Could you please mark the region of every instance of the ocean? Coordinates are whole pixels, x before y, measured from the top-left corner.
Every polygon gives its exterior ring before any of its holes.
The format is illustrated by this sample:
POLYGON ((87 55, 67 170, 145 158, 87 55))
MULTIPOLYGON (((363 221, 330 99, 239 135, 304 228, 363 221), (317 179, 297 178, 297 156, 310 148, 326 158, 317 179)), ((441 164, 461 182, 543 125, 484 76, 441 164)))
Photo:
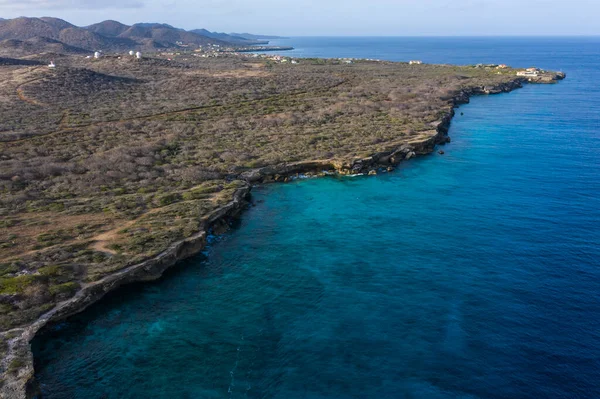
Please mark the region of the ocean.
POLYGON ((567 79, 555 85, 528 85, 512 93, 477 97, 459 109, 450 129, 451 143, 444 147, 445 155, 435 153, 405 162, 395 172, 368 177, 332 177, 255 187, 253 204, 233 230, 214 240, 205 253, 177 265, 159 282, 126 286, 84 312, 52 328, 33 342, 37 378, 45 398, 266 398, 278 399, 415 398, 447 399, 600 398, 600 38, 296 38, 272 43, 296 47, 288 54, 299 57, 348 57, 458 64, 501 63, 523 67, 535 66, 567 72, 567 79))

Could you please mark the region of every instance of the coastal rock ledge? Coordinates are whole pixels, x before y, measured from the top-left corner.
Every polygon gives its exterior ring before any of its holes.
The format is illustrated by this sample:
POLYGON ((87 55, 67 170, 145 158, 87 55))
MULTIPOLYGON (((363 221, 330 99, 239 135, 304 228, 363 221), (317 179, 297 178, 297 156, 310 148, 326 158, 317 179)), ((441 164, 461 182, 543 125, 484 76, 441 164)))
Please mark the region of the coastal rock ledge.
POLYGON ((165 251, 153 258, 118 271, 100 280, 86 285, 73 297, 61 303, 26 328, 16 328, 2 333, 8 344, 1 365, 4 370, 0 392, 0 398, 11 399, 28 399, 37 394, 34 378, 33 357, 29 343, 41 329, 49 323, 59 321, 82 311, 118 287, 135 282, 156 280, 162 276, 163 272, 180 261, 198 253, 205 248, 208 231, 217 224, 239 215, 247 205, 252 183, 285 182, 299 174, 313 174, 318 175, 335 173, 344 175, 361 173, 366 174, 379 168, 390 170, 395 165, 414 156, 432 153, 437 145, 449 142, 448 131, 456 107, 469 102, 470 96, 479 95, 505 93, 522 87, 524 83, 553 83, 566 77, 565 73, 552 73, 543 75, 535 79, 516 77, 511 82, 490 86, 474 87, 460 92, 453 99, 451 107, 442 119, 432 124, 432 129, 406 141, 391 143, 386 150, 365 158, 346 160, 319 160, 291 163, 257 169, 242 173, 240 177, 246 180, 247 184, 235 192, 231 201, 209 215, 203 230, 181 241, 174 243, 165 251))

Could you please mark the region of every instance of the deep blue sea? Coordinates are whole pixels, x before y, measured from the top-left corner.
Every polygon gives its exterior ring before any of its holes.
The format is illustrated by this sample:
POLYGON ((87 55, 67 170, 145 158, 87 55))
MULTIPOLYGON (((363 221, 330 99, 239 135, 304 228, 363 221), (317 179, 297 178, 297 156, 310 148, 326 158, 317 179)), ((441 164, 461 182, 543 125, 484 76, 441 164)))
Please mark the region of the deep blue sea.
POLYGON ((462 64, 488 62, 562 70, 569 76, 557 85, 530 85, 509 94, 476 97, 458 112, 449 131, 453 141, 444 147, 445 155, 433 154, 406 162, 394 172, 373 177, 322 178, 257 187, 253 191, 254 206, 244 214, 239 226, 214 242, 205 254, 177 265, 160 282, 124 287, 82 314, 60 324, 33 342, 38 381, 46 398, 264 398, 275 399, 424 398, 439 399, 600 398, 600 38, 302 38, 279 42, 293 45, 295 56, 356 57, 462 64))

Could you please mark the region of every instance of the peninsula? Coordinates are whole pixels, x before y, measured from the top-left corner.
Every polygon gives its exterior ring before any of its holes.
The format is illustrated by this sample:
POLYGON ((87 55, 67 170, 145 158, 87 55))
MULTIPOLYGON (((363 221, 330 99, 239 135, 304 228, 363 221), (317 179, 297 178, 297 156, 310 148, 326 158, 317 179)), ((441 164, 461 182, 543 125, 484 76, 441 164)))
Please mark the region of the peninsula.
POLYGON ((449 141, 448 128, 456 106, 468 102, 472 95, 508 92, 528 82, 553 83, 566 75, 533 68, 526 70, 497 65, 454 66, 339 59, 293 59, 289 57, 226 53, 204 58, 191 51, 170 52, 158 51, 137 56, 111 51, 95 58, 92 53, 78 50, 27 52, 26 45, 0 59, 0 262, 1 398, 24 398, 32 395, 33 361, 28 343, 43 326, 81 311, 122 284, 159 278, 165 269, 203 249, 209 232, 221 233, 244 208, 253 184, 328 174, 384 173, 403 160, 432 152, 436 145, 449 141))

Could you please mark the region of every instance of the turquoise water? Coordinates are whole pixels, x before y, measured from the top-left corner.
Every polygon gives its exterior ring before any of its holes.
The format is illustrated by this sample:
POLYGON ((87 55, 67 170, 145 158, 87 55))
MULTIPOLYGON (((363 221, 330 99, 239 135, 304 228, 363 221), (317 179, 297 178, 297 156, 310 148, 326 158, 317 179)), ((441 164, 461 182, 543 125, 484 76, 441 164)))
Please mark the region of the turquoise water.
MULTIPOLYGON (((38 380, 45 398, 480 398, 600 398, 600 132, 600 39, 478 39, 446 51, 446 63, 489 61, 492 55, 504 62, 566 70, 569 78, 556 86, 529 86, 509 94, 477 97, 459 110, 450 130, 453 141, 444 147, 445 155, 434 154, 404 163, 395 172, 371 177, 317 179, 258 187, 253 192, 254 203, 234 230, 214 242, 205 254, 181 263, 158 282, 125 287, 82 314, 57 325, 33 342, 38 380)), ((330 45, 343 52, 325 39, 304 52, 321 52, 330 45)), ((437 44, 431 46, 431 60, 441 56, 437 44)), ((358 52, 355 42, 345 41, 347 52, 358 52)))

